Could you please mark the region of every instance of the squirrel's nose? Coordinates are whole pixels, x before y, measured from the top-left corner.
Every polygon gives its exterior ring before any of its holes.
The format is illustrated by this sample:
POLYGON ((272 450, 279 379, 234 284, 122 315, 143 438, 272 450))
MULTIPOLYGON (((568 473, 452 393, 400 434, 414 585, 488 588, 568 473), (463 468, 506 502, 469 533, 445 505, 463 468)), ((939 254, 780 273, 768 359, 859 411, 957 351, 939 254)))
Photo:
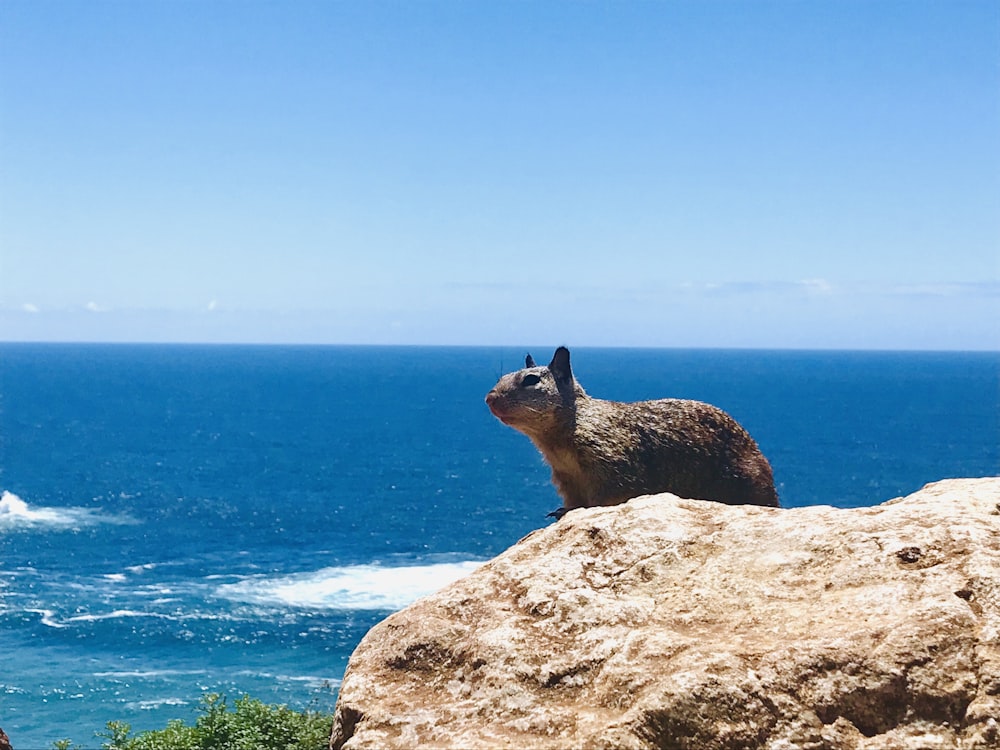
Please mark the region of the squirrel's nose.
POLYGON ((499 396, 495 390, 491 390, 486 396, 485 400, 488 405, 492 405, 499 397, 499 396))

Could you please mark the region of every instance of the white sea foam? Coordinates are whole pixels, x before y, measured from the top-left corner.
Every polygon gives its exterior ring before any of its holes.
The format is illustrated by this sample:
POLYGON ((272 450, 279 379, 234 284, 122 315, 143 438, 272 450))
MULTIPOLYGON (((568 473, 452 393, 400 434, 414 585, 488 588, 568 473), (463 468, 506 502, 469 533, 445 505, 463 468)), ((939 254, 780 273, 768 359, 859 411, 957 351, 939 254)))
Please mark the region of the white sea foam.
POLYGON ((58 628, 68 627, 66 625, 58 622, 54 619, 55 614, 53 610, 46 609, 29 608, 25 610, 27 612, 41 615, 40 622, 47 627, 58 628))
POLYGON ((130 573, 135 574, 139 574, 155 569, 158 565, 155 563, 144 563, 146 564, 135 565, 126 567, 125 570, 130 573))
POLYGON ((159 613, 135 611, 133 610, 113 610, 115 611, 99 614, 87 614, 70 617, 65 619, 64 623, 85 622, 93 622, 113 619, 132 618, 148 618, 177 619, 171 616, 159 613))
POLYGON ((479 560, 414 566, 386 567, 375 565, 361 565, 325 568, 317 571, 276 577, 251 576, 240 581, 219 586, 217 591, 220 596, 237 601, 267 606, 357 610, 398 610, 456 580, 469 574, 482 564, 479 560))
POLYGON ((169 706, 179 706, 188 705, 189 702, 180 698, 169 697, 167 698, 129 702, 125 704, 126 708, 132 710, 153 710, 169 706))
POLYGON ((98 614, 85 614, 56 619, 56 613, 51 609, 29 608, 23 611, 41 615, 40 622, 47 627, 56 628, 67 628, 76 623, 98 622, 108 620, 131 618, 154 618, 172 620, 184 619, 160 613, 145 612, 130 610, 119 610, 98 614))
POLYGON ((94 672, 92 676, 102 678, 127 679, 156 679, 164 677, 200 675, 206 674, 207 670, 186 670, 166 669, 164 670, 142 670, 112 671, 94 672))
POLYGON ((243 670, 236 672, 237 676, 242 676, 274 681, 280 682, 303 683, 310 687, 320 689, 327 689, 341 686, 342 681, 338 678, 328 677, 323 677, 312 675, 291 675, 277 674, 247 670, 243 670))
POLYGON ((0 497, 0 532, 11 530, 40 528, 59 529, 72 529, 104 523, 119 524, 132 524, 134 520, 126 516, 105 515, 94 509, 79 507, 37 507, 30 505, 19 496, 9 491, 4 491, 0 497))

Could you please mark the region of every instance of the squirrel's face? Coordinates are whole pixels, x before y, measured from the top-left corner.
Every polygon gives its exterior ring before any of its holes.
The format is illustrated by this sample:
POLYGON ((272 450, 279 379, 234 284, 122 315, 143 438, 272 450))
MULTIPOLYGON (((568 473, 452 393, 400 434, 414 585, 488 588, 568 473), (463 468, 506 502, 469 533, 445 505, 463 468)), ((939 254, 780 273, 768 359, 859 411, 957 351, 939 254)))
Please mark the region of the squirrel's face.
POLYGON ((492 413, 502 422, 530 436, 542 436, 553 426, 559 411, 572 404, 575 393, 573 379, 568 367, 568 352, 566 352, 566 367, 554 367, 552 363, 547 367, 535 366, 530 354, 526 361, 527 367, 516 372, 504 375, 486 396, 486 402, 492 413))

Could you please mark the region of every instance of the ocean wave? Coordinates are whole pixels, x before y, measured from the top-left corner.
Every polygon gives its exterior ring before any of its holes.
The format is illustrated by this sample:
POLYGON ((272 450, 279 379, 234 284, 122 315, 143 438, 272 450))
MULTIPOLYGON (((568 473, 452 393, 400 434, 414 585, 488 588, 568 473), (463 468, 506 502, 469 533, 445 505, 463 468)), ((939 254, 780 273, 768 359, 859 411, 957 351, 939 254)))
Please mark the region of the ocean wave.
POLYGON ((131 618, 150 618, 170 620, 184 619, 161 613, 130 610, 115 610, 110 612, 98 614, 85 614, 59 618, 54 610, 42 608, 25 608, 25 612, 41 615, 39 622, 48 627, 60 629, 69 627, 78 623, 86 623, 131 618))
POLYGON ((179 618, 161 613, 130 610, 113 610, 115 611, 99 614, 90 614, 78 615, 67 618, 62 622, 66 623, 87 622, 97 622, 107 620, 130 618, 153 618, 175 620, 179 618))
POLYGON ((105 523, 120 525, 135 524, 135 520, 127 516, 102 514, 98 510, 80 507, 37 507, 30 505, 16 494, 5 490, 0 497, 0 531, 42 528, 53 529, 73 529, 105 523))
POLYGON ((125 568, 126 571, 133 574, 139 574, 153 570, 158 567, 158 563, 146 563, 144 564, 133 565, 125 568))
POLYGON ((433 593, 446 585, 467 575, 482 565, 482 561, 464 561, 460 562, 392 567, 376 565, 359 565, 325 568, 317 571, 275 577, 251 576, 234 583, 223 584, 216 589, 220 597, 240 602, 271 607, 290 607, 343 610, 400 610, 420 597, 433 593))
POLYGON ((201 669, 195 670, 163 669, 161 670, 121 670, 96 672, 92 673, 94 677, 102 678, 123 679, 157 679, 167 677, 203 675, 207 674, 207 670, 201 669))
POLYGON ((56 628, 64 628, 68 626, 55 620, 55 612, 49 609, 31 608, 26 608, 24 611, 29 613, 41 615, 40 622, 47 627, 56 628))
POLYGON ((250 670, 242 670, 236 673, 237 676, 248 677, 258 679, 271 680, 278 682, 302 683, 311 688, 318 689, 330 689, 339 687, 343 681, 339 678, 327 677, 323 677, 312 675, 291 675, 277 674, 266 672, 261 672, 250 670))
POLYGON ((180 698, 170 697, 158 699, 134 701, 125 703, 125 708, 131 710, 141 710, 143 711, 154 710, 166 707, 184 706, 189 704, 189 701, 180 698))

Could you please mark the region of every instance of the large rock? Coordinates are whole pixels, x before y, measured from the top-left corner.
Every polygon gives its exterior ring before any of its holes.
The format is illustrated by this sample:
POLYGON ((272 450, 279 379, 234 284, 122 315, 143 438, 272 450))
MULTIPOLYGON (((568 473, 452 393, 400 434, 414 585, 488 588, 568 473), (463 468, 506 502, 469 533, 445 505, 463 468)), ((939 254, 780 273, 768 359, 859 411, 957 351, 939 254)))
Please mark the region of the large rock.
POLYGON ((353 654, 339 696, 331 747, 574 748, 809 749, 832 748, 1000 748, 1000 478, 943 481, 876 507, 847 510, 817 507, 784 510, 686 500, 669 495, 642 497, 616 507, 576 510, 552 526, 535 532, 469 576, 391 616, 370 631, 353 654))

